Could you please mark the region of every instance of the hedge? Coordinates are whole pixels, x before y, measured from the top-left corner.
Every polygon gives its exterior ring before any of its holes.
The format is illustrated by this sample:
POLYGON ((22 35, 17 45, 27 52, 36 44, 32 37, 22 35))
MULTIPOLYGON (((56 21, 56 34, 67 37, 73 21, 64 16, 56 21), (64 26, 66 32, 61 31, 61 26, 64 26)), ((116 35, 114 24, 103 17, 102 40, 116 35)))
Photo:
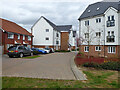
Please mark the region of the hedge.
POLYGON ((70 50, 57 50, 54 52, 70 52, 70 50))
POLYGON ((111 70, 115 70, 120 71, 120 62, 116 61, 117 62, 113 61, 108 61, 110 62, 106 62, 101 64, 90 62, 92 63, 86 63, 82 65, 85 67, 92 67, 98 69, 102 69, 111 70))

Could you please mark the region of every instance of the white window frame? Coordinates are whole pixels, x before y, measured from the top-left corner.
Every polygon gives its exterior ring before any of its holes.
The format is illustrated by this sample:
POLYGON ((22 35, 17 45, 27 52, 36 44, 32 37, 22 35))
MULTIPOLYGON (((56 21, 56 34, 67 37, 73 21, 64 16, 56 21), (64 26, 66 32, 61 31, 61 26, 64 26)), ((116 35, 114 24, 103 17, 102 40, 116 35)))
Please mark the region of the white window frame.
POLYGON ((28 41, 31 41, 31 36, 28 36, 28 41))
POLYGON ((95 46, 95 51, 96 51, 101 51, 101 46, 95 46), (97 49, 98 47, 98 50, 97 49))
POLYGON ((25 35, 23 35, 23 40, 25 40, 25 35))
POLYGON ((101 32, 96 32, 96 37, 101 37, 101 32))
POLYGON ((115 54, 116 52, 116 47, 114 46, 108 46, 108 53, 111 53, 115 54), (115 48, 115 52, 114 50, 115 48))
POLYGON ((18 34, 18 39, 20 39, 20 34, 18 34))
POLYGON ((87 46, 84 47, 84 52, 89 52, 89 47, 87 46), (88 49, 87 50, 87 48, 88 48, 88 49))
POLYGON ((101 23, 101 18, 97 18, 96 21, 96 23, 101 23))
POLYGON ((12 33, 8 33, 8 40, 9 39, 13 39, 14 38, 14 34, 12 33), (9 37, 10 34, 12 36, 9 37))

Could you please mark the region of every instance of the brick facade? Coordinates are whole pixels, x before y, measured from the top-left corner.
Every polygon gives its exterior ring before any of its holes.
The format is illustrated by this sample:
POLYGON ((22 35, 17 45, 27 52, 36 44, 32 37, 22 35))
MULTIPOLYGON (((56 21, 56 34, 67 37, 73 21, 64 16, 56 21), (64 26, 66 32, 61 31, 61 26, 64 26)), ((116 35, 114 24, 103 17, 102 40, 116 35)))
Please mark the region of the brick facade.
POLYGON ((2 30, 0 30, 0 46, 2 46, 2 30))
POLYGON ((23 40, 23 35, 20 35, 20 39, 18 39, 17 34, 14 34, 14 38, 13 39, 9 39, 8 37, 8 33, 6 32, 3 33, 3 38, 2 38, 4 49, 4 53, 8 52, 7 51, 7 44, 15 45, 15 41, 17 41, 21 43, 20 45, 25 45, 23 42, 27 42, 29 44, 26 44, 26 46, 30 45, 32 48, 32 38, 34 37, 31 37, 31 41, 28 40, 28 36, 25 36, 25 40, 23 40))
POLYGON ((68 46, 69 36, 69 32, 61 32, 61 48, 59 49, 64 50, 68 50, 68 46))
MULTIPOLYGON (((91 56, 100 57, 104 57, 104 53, 105 55, 105 57, 120 57, 120 45, 116 45, 115 47, 116 47, 115 53, 108 53, 108 49, 109 45, 108 47, 106 44, 105 49, 104 51, 104 46, 101 46, 101 51, 95 51, 95 45, 90 45, 89 48, 89 54, 91 56)), ((81 45, 80 48, 80 52, 84 53, 84 54, 88 55, 88 52, 86 52, 84 51, 85 47, 86 46, 88 45, 81 45)), ((97 46, 98 46, 98 45, 97 44, 97 46)))

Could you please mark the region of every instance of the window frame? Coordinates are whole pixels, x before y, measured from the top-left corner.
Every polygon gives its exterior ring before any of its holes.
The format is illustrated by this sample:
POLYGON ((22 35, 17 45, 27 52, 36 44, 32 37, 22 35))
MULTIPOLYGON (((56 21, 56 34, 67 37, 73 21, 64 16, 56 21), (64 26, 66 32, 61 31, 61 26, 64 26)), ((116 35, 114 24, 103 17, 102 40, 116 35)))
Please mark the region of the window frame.
POLYGON ((46 37, 45 40, 48 41, 49 41, 49 37, 46 37))
POLYGON ((49 29, 46 29, 46 32, 49 32, 49 29))
POLYGON ((28 36, 28 41, 31 41, 31 36, 28 36))
POLYGON ((7 35, 8 39, 14 39, 14 35, 15 34, 11 33, 6 34, 8 35, 8 37, 7 35), (9 35, 12 35, 10 38, 9 35))
POLYGON ((20 38, 20 34, 18 34, 17 37, 18 41, 20 38))
POLYGON ((25 40, 25 35, 23 35, 23 40, 25 40))
POLYGON ((89 52, 89 47, 87 46, 84 47, 84 52, 89 52))
POLYGON ((116 52, 116 47, 114 46, 108 46, 108 53, 115 54, 116 52), (113 53, 113 51, 114 51, 114 52, 113 53))
POLYGON ((101 46, 95 46, 95 51, 101 51, 101 46), (97 49, 96 50, 96 48, 97 48, 97 49))

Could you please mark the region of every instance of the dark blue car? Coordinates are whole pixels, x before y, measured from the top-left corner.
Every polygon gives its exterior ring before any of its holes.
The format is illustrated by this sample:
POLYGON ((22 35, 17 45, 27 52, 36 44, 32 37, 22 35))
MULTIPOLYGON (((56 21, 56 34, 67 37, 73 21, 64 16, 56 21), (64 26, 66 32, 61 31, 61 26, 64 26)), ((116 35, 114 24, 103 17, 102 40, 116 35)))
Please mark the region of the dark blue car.
POLYGON ((47 52, 43 50, 41 50, 37 48, 30 48, 34 51, 33 52, 34 55, 39 54, 46 54, 47 52))

